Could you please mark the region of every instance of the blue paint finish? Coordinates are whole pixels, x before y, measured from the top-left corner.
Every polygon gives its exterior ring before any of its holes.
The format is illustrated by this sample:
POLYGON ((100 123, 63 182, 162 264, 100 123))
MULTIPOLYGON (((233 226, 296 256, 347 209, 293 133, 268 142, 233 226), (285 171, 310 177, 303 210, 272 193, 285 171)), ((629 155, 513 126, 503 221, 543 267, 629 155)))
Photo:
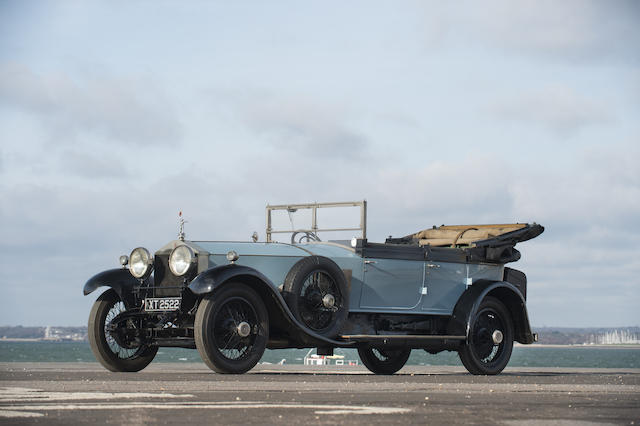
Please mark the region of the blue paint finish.
POLYGON ((364 282, 360 303, 360 308, 394 311, 414 310, 419 304, 422 297, 421 291, 424 279, 424 262, 407 260, 383 259, 368 259, 371 263, 365 265, 364 282))
POLYGON ((297 246, 280 243, 260 243, 246 242, 206 241, 193 241, 199 246, 211 254, 215 254, 226 255, 230 250, 234 250, 240 255, 271 256, 302 256, 309 255, 309 252, 297 246))
POLYGON ((283 284, 288 272, 298 261, 307 256, 315 255, 329 258, 345 271, 351 271, 350 290, 350 312, 401 313, 451 315, 460 297, 472 283, 481 280, 501 281, 503 273, 503 265, 472 264, 391 259, 366 259, 375 263, 366 263, 352 248, 338 244, 321 242, 294 245, 282 243, 224 242, 197 241, 197 245, 210 253, 209 258, 209 267, 227 265, 226 253, 233 249, 240 256, 235 264, 252 268, 264 275, 273 287, 277 288, 283 284))
POLYGON ((251 267, 267 277, 274 287, 278 287, 283 283, 287 273, 295 263, 304 257, 312 254, 308 251, 290 244, 274 243, 232 242, 223 242, 199 241, 195 243, 209 253, 209 267, 225 265, 229 263, 226 258, 226 254, 233 249, 240 257, 235 263, 238 265, 251 267))
MULTIPOLYGON (((268 256, 248 255, 238 252, 239 258, 236 263, 238 265, 247 266, 259 271, 264 275, 277 287, 283 284, 285 277, 294 264, 304 257, 302 256, 268 256)), ((225 265, 229 263, 226 259, 225 255, 210 255, 210 266, 225 265)))
POLYGON ((466 289, 467 269, 465 264, 442 262, 425 262, 426 273, 425 284, 427 294, 423 300, 421 311, 424 313, 444 315, 450 315, 459 297, 466 289))
POLYGON ((350 309, 358 308, 363 279, 363 259, 355 253, 354 249, 332 243, 315 243, 294 245, 279 243, 225 242, 211 242, 197 241, 197 245, 210 253, 209 258, 209 267, 229 264, 225 255, 232 249, 240 256, 236 264, 250 267, 259 271, 271 281, 276 288, 283 284, 287 274, 294 264, 304 257, 314 255, 327 257, 334 261, 342 270, 351 270, 351 286, 350 309))
POLYGON ((422 305, 422 312, 430 314, 448 315, 452 314, 453 310, 461 295, 475 282, 481 280, 488 280, 497 281, 502 279, 503 271, 503 265, 473 264, 467 264, 443 262, 427 262, 425 286, 427 287, 427 294, 422 305), (427 267, 432 264, 435 267, 427 267))

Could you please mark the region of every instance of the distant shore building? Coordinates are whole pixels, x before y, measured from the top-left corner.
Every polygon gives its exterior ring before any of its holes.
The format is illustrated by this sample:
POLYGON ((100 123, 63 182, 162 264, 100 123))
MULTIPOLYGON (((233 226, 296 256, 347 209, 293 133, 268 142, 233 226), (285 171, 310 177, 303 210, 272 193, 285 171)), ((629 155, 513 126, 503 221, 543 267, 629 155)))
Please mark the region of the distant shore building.
POLYGON ((612 330, 601 334, 594 334, 590 335, 587 344, 613 345, 618 344, 640 344, 640 339, 637 333, 632 332, 629 330, 612 330))

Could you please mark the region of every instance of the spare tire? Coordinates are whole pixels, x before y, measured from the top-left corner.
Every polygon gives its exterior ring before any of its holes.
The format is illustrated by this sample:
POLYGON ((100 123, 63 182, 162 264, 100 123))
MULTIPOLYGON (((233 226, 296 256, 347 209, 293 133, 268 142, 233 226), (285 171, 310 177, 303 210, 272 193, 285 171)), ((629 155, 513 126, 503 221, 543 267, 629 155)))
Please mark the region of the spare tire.
POLYGON ((314 332, 329 338, 335 337, 341 329, 348 315, 349 295, 347 281, 344 274, 335 262, 325 257, 317 256, 310 256, 302 259, 294 265, 286 276, 283 288, 283 295, 291 311, 298 320, 314 332))

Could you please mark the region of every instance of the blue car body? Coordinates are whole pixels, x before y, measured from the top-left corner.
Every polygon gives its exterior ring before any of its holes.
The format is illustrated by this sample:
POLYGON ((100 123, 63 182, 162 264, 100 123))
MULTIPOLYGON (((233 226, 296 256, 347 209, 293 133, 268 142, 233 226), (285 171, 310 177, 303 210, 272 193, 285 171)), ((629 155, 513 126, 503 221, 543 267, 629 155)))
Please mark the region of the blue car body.
POLYGON ((349 312, 397 313, 451 315, 459 298, 472 283, 481 280, 502 281, 504 265, 473 263, 456 263, 450 262, 377 258, 373 261, 365 259, 352 248, 340 244, 318 242, 294 245, 281 243, 222 242, 195 241, 192 243, 209 253, 209 267, 213 268, 229 264, 225 255, 232 250, 240 254, 236 264, 246 266, 261 272, 269 281, 270 285, 278 288, 282 285, 289 270, 303 257, 318 256, 330 258, 343 270, 351 271, 351 282, 349 312))
POLYGON ((372 244, 363 238, 347 242, 308 241, 304 243, 207 241, 174 240, 152 255, 142 248, 132 251, 130 268, 125 267, 99 273, 85 284, 84 293, 89 294, 101 286, 111 287, 96 303, 90 317, 90 334, 95 356, 109 369, 115 371, 136 371, 147 364, 160 346, 180 346, 198 349, 206 363, 217 372, 245 372, 256 364, 265 348, 317 347, 319 353, 331 354, 335 347, 356 347, 364 364, 374 373, 389 374, 403 366, 410 350, 419 348, 434 353, 444 350, 458 351, 465 367, 474 374, 498 374, 508 362, 513 341, 530 344, 538 337, 531 331, 526 306, 526 275, 504 265, 520 258, 516 243, 533 238, 545 230, 539 224, 506 225, 434 228, 409 236, 372 244), (443 243, 442 235, 455 236, 443 243))

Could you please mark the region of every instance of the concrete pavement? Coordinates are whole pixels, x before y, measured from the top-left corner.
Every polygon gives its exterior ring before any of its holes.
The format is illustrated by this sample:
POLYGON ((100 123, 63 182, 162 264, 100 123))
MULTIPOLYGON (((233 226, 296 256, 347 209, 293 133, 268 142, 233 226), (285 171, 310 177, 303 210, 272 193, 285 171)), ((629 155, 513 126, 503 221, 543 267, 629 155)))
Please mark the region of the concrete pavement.
POLYGON ((153 363, 140 373, 110 373, 96 363, 0 363, 0 424, 215 424, 502 424, 515 426, 593 424, 640 424, 640 369, 507 368, 501 375, 490 377, 469 375, 462 367, 427 367, 409 366, 392 376, 374 376, 361 366, 344 366, 260 365, 245 375, 222 375, 213 373, 200 363, 153 363))

